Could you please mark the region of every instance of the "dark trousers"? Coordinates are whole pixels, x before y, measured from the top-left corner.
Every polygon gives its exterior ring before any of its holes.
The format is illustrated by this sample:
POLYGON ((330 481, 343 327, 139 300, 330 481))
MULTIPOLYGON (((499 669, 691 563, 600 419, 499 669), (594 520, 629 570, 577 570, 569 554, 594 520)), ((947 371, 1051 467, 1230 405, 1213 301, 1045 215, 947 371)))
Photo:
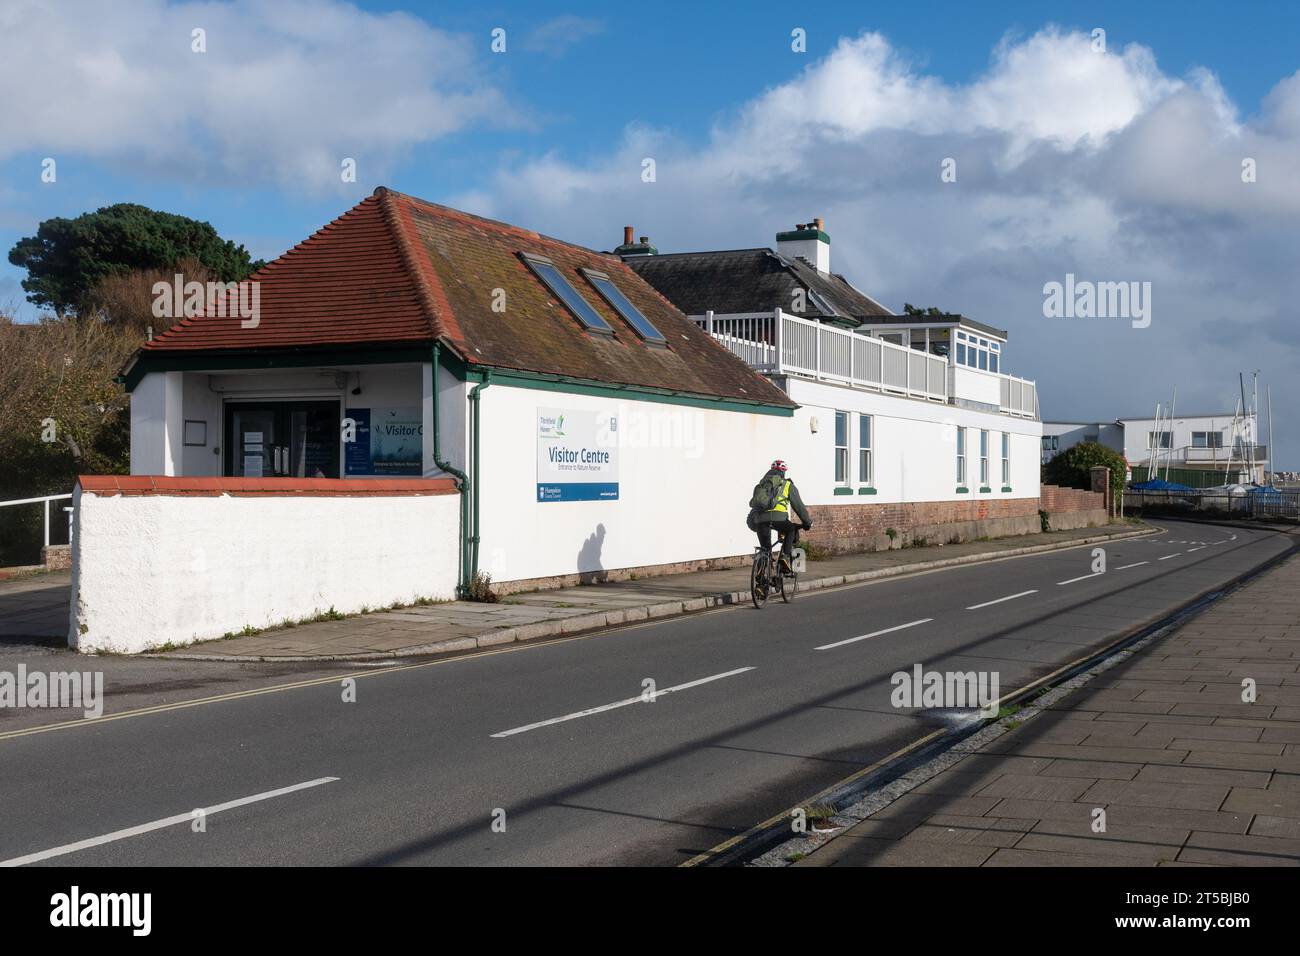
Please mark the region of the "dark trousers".
POLYGON ((772 544, 772 531, 781 532, 784 536, 782 548, 782 555, 788 559, 792 559, 792 553, 799 539, 800 525, 795 524, 788 520, 771 522, 757 522, 756 531, 760 544, 766 549, 770 551, 772 544))

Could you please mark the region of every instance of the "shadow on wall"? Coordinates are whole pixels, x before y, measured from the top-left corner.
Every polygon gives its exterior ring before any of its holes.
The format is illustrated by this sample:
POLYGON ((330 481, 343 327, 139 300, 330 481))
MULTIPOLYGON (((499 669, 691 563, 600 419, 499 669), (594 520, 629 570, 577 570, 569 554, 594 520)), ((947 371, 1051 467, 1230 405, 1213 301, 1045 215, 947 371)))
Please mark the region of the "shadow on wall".
POLYGON ((593 534, 587 537, 577 556, 577 567, 580 584, 604 583, 608 578, 608 573, 601 565, 601 554, 606 531, 603 524, 598 524, 593 534))

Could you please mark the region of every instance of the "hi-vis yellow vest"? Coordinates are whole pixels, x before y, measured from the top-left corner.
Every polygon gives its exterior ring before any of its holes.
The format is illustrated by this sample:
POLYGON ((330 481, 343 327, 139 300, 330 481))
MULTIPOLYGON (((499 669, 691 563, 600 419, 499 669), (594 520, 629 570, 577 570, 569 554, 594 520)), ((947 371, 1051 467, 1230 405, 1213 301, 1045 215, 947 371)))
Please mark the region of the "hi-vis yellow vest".
POLYGON ((772 511, 788 514, 789 508, 789 498, 791 485, 791 481, 787 479, 784 482, 772 509, 772 511))

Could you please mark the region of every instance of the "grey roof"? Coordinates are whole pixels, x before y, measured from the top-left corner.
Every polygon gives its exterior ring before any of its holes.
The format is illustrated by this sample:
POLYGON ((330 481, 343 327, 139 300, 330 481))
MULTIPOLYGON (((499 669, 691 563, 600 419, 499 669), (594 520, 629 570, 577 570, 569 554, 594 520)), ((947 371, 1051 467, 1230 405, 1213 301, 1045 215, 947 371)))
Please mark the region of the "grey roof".
POLYGON ((785 256, 766 248, 631 256, 624 261, 684 313, 698 316, 710 310, 720 314, 772 311, 779 307, 790 311, 796 287, 811 293, 803 317, 838 319, 854 324, 891 317, 890 311, 855 287, 839 274, 822 273, 804 260, 785 256))
POLYGON ((1007 331, 986 324, 956 313, 950 313, 942 315, 932 316, 918 314, 892 315, 871 319, 869 324, 893 324, 908 325, 931 324, 964 325, 968 327, 1005 340, 1009 338, 1007 331))
MULTIPOLYGON (((1180 412, 1175 408, 1174 420, 1191 419, 1231 419, 1235 417, 1236 413, 1232 411, 1222 411, 1215 413, 1202 414, 1184 413, 1180 412)), ((1156 418, 1152 416, 1128 416, 1117 418, 1114 424, 1122 424, 1126 422, 1154 422, 1156 418)), ((1168 420, 1168 409, 1162 409, 1162 421, 1168 420)), ((1253 413, 1247 413, 1242 417, 1253 417, 1253 413)))

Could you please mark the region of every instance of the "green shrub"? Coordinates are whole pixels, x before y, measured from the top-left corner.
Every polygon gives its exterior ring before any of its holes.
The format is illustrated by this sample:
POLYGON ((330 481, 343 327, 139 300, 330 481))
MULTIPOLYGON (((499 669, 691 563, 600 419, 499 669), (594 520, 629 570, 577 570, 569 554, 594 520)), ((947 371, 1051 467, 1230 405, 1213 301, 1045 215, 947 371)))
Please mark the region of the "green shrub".
POLYGON ((467 600, 485 603, 496 603, 500 597, 492 590, 490 573, 482 571, 476 571, 467 589, 467 600))
POLYGON ((1092 490, 1090 468, 1104 465, 1110 469, 1110 483, 1114 501, 1120 501, 1123 492, 1126 467, 1123 455, 1098 442, 1081 442, 1058 453, 1043 467, 1042 478, 1044 482, 1064 487, 1092 490))
POLYGON ((821 546, 811 542, 801 540, 798 546, 804 551, 806 559, 810 561, 820 561, 828 559, 831 555, 831 551, 827 548, 821 546))

